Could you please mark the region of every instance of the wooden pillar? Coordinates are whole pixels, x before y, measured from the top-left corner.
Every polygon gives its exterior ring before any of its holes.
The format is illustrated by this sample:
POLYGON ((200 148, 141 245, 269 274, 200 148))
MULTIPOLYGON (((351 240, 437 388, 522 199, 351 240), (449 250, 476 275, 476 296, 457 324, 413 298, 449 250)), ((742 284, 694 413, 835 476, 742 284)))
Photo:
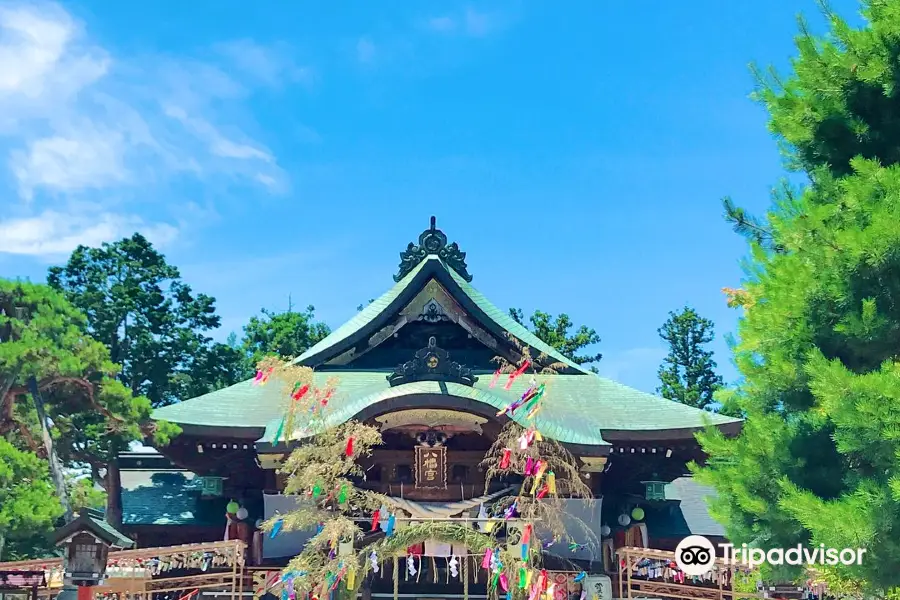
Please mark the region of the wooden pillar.
POLYGON ((620 598, 624 598, 625 591, 624 590, 624 570, 622 566, 623 557, 620 557, 618 553, 614 553, 618 576, 619 599, 620 598))
POLYGON ((724 600, 723 574, 721 567, 716 566, 714 571, 718 580, 718 600, 724 600))
POLYGON ((628 552, 626 550, 626 576, 627 598, 632 599, 631 577, 632 567, 631 562, 631 558, 628 552))
POLYGON ((393 600, 399 600, 399 560, 396 554, 393 558, 393 600))
MULTIPOLYGON (((238 575, 238 598, 243 599, 243 588, 246 571, 245 572, 246 558, 238 567, 237 571, 238 575)), ((241 551, 249 554, 248 548, 245 546, 241 551)))
POLYGON ((232 561, 232 575, 231 596, 231 600, 236 600, 238 569, 238 554, 241 550, 238 546, 238 542, 233 542, 232 561))

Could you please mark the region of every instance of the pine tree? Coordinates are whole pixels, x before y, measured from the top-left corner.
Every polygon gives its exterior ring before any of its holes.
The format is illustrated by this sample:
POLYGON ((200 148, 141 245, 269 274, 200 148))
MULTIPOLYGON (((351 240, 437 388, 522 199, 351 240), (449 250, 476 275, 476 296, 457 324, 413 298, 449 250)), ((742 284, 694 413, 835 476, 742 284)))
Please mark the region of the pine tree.
POLYGON ((714 339, 714 327, 711 321, 701 317, 691 307, 685 307, 679 312, 670 312, 668 319, 658 331, 659 335, 669 346, 669 352, 659 369, 658 374, 661 384, 657 392, 665 398, 702 409, 711 409, 714 405, 713 393, 722 386, 722 378, 715 373, 716 363, 712 358, 713 352, 703 347, 714 339))
POLYGON ((731 303, 744 307, 734 357, 743 379, 724 401, 738 405, 747 417, 741 436, 730 440, 710 430, 700 440, 710 457, 707 468, 696 468, 698 477, 716 487, 719 496, 711 508, 734 542, 769 548, 801 545, 867 549, 862 565, 815 567, 835 591, 857 595, 896 595, 900 577, 900 434, 900 226, 900 170, 897 140, 900 66, 900 12, 895 1, 870 1, 865 12, 869 25, 855 31, 832 15, 830 37, 815 40, 804 28, 798 38, 799 57, 793 63, 793 74, 779 83, 765 83, 758 94, 771 112, 770 128, 783 140, 790 165, 806 171, 811 183, 801 190, 781 187, 766 218, 734 224, 751 240, 750 276, 741 290, 727 290, 731 303))

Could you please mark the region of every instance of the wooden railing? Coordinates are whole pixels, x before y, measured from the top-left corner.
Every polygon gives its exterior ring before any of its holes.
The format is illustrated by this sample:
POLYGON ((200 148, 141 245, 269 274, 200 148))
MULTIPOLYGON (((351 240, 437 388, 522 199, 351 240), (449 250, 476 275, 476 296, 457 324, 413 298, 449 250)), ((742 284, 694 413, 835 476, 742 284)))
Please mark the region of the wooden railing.
MULTIPOLYGON (((235 600, 242 595, 246 545, 238 540, 119 551, 109 553, 107 561, 107 578, 103 585, 92 588, 94 597, 116 597, 120 600, 150 600, 168 595, 178 597, 196 597, 201 590, 219 591, 235 600), (163 569, 194 573, 175 577, 152 578, 163 569)), ((63 584, 63 566, 61 557, 34 560, 0 563, 0 571, 44 571, 47 583, 46 587, 37 591, 40 598, 50 598, 59 593, 63 584)))
POLYGON ((618 597, 631 599, 640 597, 667 598, 675 600, 742 600, 752 598, 761 598, 762 594, 736 591, 732 589, 735 574, 741 571, 739 567, 717 558, 712 567, 710 580, 694 584, 691 577, 687 576, 683 583, 670 579, 645 577, 637 574, 640 565, 647 561, 651 563, 671 563, 675 561, 675 552, 633 547, 624 547, 616 550, 618 562, 618 597))

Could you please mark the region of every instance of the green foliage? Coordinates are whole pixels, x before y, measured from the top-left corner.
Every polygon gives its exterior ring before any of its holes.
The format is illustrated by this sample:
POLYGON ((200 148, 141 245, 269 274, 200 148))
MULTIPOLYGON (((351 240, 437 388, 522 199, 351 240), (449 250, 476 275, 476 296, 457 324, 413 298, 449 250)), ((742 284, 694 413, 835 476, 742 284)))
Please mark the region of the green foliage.
MULTIPOLYGON (((744 433, 734 441, 708 432, 700 439, 711 458, 710 468, 700 470, 700 477, 716 486, 720 496, 714 508, 735 541, 772 546, 807 544, 869 549, 862 567, 834 567, 831 574, 882 590, 900 584, 900 544, 893 533, 900 525, 900 498, 895 494, 900 468, 897 413, 900 405, 896 339, 900 325, 900 182, 900 166, 883 167, 874 161, 853 159, 851 176, 835 177, 825 169, 816 172, 813 185, 799 194, 781 195, 767 217, 767 226, 782 251, 772 253, 755 245, 751 274, 735 358, 744 380, 731 399, 748 415, 744 433)), ((891 43, 900 51, 900 38, 891 43)), ((892 19, 900 24, 900 12, 892 19)))
POLYGON ((88 332, 108 347, 112 361, 122 366, 119 378, 133 394, 147 396, 155 407, 209 391, 223 384, 236 383, 239 379, 240 364, 223 362, 223 358, 237 361, 237 356, 222 344, 215 344, 204 333, 219 326, 213 298, 204 294, 195 294, 180 278, 180 274, 141 234, 96 248, 77 247, 64 267, 51 267, 47 280, 52 287, 65 293, 66 297, 88 317, 88 332))
POLYGON ((713 395, 722 385, 722 377, 715 374, 716 364, 712 357, 713 352, 703 347, 714 339, 714 327, 711 321, 701 317, 691 308, 685 307, 679 312, 670 312, 667 320, 658 331, 659 335, 669 346, 669 352, 659 369, 658 374, 661 384, 657 392, 665 398, 702 409, 711 409, 715 403, 713 395))
MULTIPOLYGON (((595 330, 584 325, 577 328, 574 333, 570 333, 573 324, 569 316, 563 313, 554 318, 548 313, 536 310, 529 319, 531 325, 530 329, 538 338, 554 348, 577 364, 584 365, 597 362, 603 358, 601 353, 590 355, 579 355, 578 352, 589 346, 600 343, 601 339, 595 330)), ((510 316, 520 324, 525 325, 522 309, 509 309, 510 316)))
POLYGON ((900 166, 885 168, 872 161, 854 160, 855 175, 835 179, 824 173, 785 209, 775 206, 768 219, 775 237, 786 249, 781 253, 754 252, 755 275, 745 288, 753 301, 739 327, 740 341, 735 350, 736 362, 745 379, 731 398, 748 416, 744 434, 734 441, 708 433, 700 439, 712 458, 711 467, 699 474, 720 490, 717 510, 737 543, 754 541, 772 546, 804 544, 869 548, 862 567, 834 569, 834 576, 849 577, 882 589, 900 584, 900 544, 893 533, 900 524, 900 420, 900 382, 896 340, 900 326, 900 192, 900 166))
POLYGON ((59 293, 48 286, 0 279, 0 424, 0 434, 20 448, 44 456, 46 450, 40 441, 40 426, 27 383, 28 377, 35 377, 51 422, 56 453, 65 466, 90 466, 94 482, 104 482, 100 472, 131 442, 151 436, 157 444, 163 444, 178 431, 174 424, 150 422, 151 405, 147 398, 133 395, 116 377, 119 368, 110 359, 106 347, 86 334, 86 318, 59 293))
POLYGON ((0 560, 14 560, 36 555, 49 549, 45 537, 52 529, 55 521, 63 512, 49 479, 46 463, 38 458, 34 453, 20 450, 4 439, 0 437, 0 560))
POLYGON ((817 41, 804 30, 799 39, 800 56, 794 62, 794 74, 778 87, 764 87, 759 94, 771 112, 771 129, 782 138, 795 167, 807 170, 812 183, 805 190, 779 189, 766 219, 752 222, 766 233, 762 238, 744 229, 753 249, 745 289, 731 292, 732 300, 745 308, 734 357, 744 379, 725 400, 747 415, 743 434, 731 441, 711 431, 701 436, 701 443, 710 456, 709 466, 697 469, 699 478, 715 486, 719 496, 712 508, 734 542, 770 547, 804 544, 868 549, 861 566, 823 567, 819 575, 838 593, 892 595, 900 582, 900 438, 900 345, 900 166, 898 162, 896 100, 900 50, 900 14, 896 2, 876 1, 867 6, 868 27, 855 31, 833 17, 831 37, 817 41))
POLYGON ((895 141, 900 138, 900 121, 896 117, 900 101, 900 63, 897 52, 900 33, 897 5, 894 0, 871 0, 864 3, 863 15, 870 25, 855 30, 837 16, 824 9, 831 23, 831 33, 823 39, 812 36, 802 19, 796 42, 799 55, 793 61, 793 71, 789 77, 782 78, 772 71, 764 74, 758 72, 759 88, 756 95, 771 113, 770 130, 779 137, 792 167, 812 174, 820 168, 827 168, 833 175, 843 176, 853 173, 851 162, 856 157, 876 159, 887 167, 900 161, 900 148, 895 141))
POLYGON ((302 312, 289 311, 277 313, 262 309, 261 316, 253 316, 244 328, 244 334, 240 348, 246 355, 252 371, 263 358, 274 355, 283 358, 297 357, 307 350, 330 333, 330 328, 325 324, 314 320, 314 307, 310 305, 302 312))
POLYGON ((68 488, 69 498, 74 512, 78 512, 80 509, 87 508, 102 509, 106 506, 107 498, 107 494, 103 489, 96 486, 91 478, 87 477, 80 477, 82 478, 72 479, 68 482, 68 488))

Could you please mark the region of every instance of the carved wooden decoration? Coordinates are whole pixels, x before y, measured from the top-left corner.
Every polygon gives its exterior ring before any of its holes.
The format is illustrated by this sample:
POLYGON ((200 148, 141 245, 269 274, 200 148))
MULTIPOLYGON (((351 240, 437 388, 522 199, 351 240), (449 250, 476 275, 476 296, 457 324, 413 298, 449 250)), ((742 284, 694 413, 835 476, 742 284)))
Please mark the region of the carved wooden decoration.
POLYGON ((432 278, 415 297, 401 310, 401 314, 413 321, 418 320, 429 322, 447 321, 456 322, 461 318, 465 316, 465 312, 462 308, 440 283, 432 278))
POLYGON ((401 260, 397 273, 394 277, 394 281, 399 281, 408 274, 423 260, 430 254, 436 255, 442 260, 466 281, 471 283, 472 277, 468 272, 465 260, 466 254, 460 250, 457 243, 447 244, 447 237, 441 230, 436 229, 436 218, 432 216, 430 222, 430 228, 424 231, 418 238, 418 245, 410 243, 405 251, 400 254, 401 260))
POLYGON ((415 487, 422 489, 447 489, 447 470, 446 447, 442 446, 431 447, 419 446, 415 448, 415 487))
POLYGON ((387 378, 391 386, 416 381, 446 381, 459 383, 470 386, 474 385, 478 378, 473 375, 470 369, 454 361, 450 360, 449 353, 436 345, 436 340, 433 335, 429 340, 427 348, 417 351, 413 359, 397 366, 387 378))
POLYGON ((376 417, 376 421, 380 423, 382 431, 393 430, 416 432, 429 429, 433 429, 450 433, 459 433, 470 432, 482 434, 482 425, 487 423, 487 419, 472 414, 443 409, 409 409, 395 412, 376 417))

